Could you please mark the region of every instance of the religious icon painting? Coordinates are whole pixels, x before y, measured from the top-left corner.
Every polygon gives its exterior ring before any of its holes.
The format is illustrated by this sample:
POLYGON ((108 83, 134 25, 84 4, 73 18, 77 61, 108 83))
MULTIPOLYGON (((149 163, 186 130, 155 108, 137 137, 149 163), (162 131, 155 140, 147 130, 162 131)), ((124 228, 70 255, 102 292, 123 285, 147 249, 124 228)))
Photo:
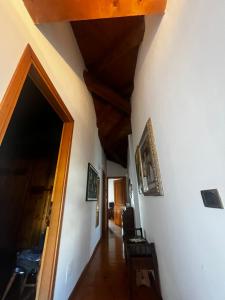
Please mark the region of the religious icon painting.
POLYGON ((140 141, 139 146, 140 163, 141 181, 141 185, 142 193, 147 196, 159 196, 163 195, 163 191, 160 172, 158 160, 155 143, 153 134, 153 130, 151 120, 150 118, 147 122, 140 141))

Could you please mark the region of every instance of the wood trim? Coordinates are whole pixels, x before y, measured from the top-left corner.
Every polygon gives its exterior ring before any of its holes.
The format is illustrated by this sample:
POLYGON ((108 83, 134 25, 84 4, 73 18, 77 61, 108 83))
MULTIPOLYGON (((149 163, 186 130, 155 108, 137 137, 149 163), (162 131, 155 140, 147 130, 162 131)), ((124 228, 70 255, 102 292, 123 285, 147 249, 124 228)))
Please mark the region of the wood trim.
POLYGON ((123 179, 128 177, 125 176, 107 176, 107 182, 108 180, 109 179, 123 179))
POLYGON ((73 295, 75 291, 80 285, 84 278, 88 269, 88 268, 90 265, 94 257, 98 247, 99 247, 100 243, 102 240, 102 239, 101 237, 97 244, 94 250, 90 259, 84 268, 80 276, 71 293, 68 299, 68 300, 72 300, 73 296, 73 295))
POLYGON ((46 242, 45 253, 42 258, 43 266, 39 279, 39 290, 35 300, 51 300, 53 297, 53 290, 55 281, 56 269, 61 229, 65 195, 71 147, 74 123, 72 117, 54 86, 31 47, 27 45, 21 58, 0 105, 0 144, 2 142, 16 105, 21 91, 27 76, 31 78, 45 96, 48 102, 56 112, 64 123, 63 128, 55 176, 52 199, 53 203, 50 225, 46 242))
POLYGON ((72 117, 62 100, 56 89, 51 81, 48 76, 34 52, 29 44, 28 44, 25 49, 12 78, 4 96, 0 104, 0 143, 1 145, 4 136, 12 115, 18 99, 22 88, 27 76, 31 77, 35 84, 41 91, 46 98, 46 99, 62 120, 62 121, 67 122, 73 121, 72 117))
MULTIPOLYGON (((42 276, 44 261, 42 258, 41 263, 40 269, 39 271, 37 281, 36 296, 35 298, 38 299, 40 290, 40 280, 42 276)), ((48 237, 49 227, 47 227, 45 235, 45 239, 43 251, 42 256, 43 257, 45 256, 46 250, 47 241, 48 237)))
POLYGON ((107 234, 108 228, 108 202, 107 183, 107 179, 104 169, 102 172, 102 237, 103 237, 107 234))
POLYGON ((3 139, 9 123, 15 107, 22 88, 30 68, 32 62, 31 57, 30 46, 28 45, 23 53, 23 54, 15 71, 8 87, 2 100, 0 104, 0 143, 1 145, 3 139))
POLYGON ((105 223, 106 227, 106 232, 108 232, 109 226, 109 222, 108 211, 109 195, 108 191, 109 187, 108 181, 108 177, 106 177, 106 191, 107 195, 106 204, 107 213, 106 218, 106 225, 105 223))
POLYGON ((122 227, 122 212, 127 203, 126 186, 126 178, 124 177, 113 181, 114 195, 114 223, 119 226, 122 227))
POLYGON ((40 23, 55 22, 77 20, 83 20, 104 18, 121 17, 141 15, 156 14, 163 14, 165 10, 166 6, 166 0, 97 0, 87 0, 83 1, 65 0, 23 0, 26 7, 31 16, 35 23, 40 23))
POLYGON ((50 225, 49 229, 48 242, 46 247, 45 256, 43 267, 42 276, 40 282, 40 288, 39 295, 38 299, 42 300, 47 299, 52 299, 53 295, 53 291, 55 280, 56 269, 58 254, 58 247, 60 240, 61 227, 62 223, 62 218, 64 206, 64 201, 67 179, 67 172, 69 164, 71 142, 72 144, 73 122, 65 122, 63 128, 61 142, 58 159, 54 184, 52 198, 53 202, 50 225))
POLYGON ((32 61, 32 65, 30 70, 29 75, 36 85, 47 99, 49 103, 59 116, 60 117, 62 121, 67 122, 73 121, 73 119, 71 115, 57 91, 54 85, 51 81, 41 64, 34 52, 33 52, 31 48, 30 49, 32 61))

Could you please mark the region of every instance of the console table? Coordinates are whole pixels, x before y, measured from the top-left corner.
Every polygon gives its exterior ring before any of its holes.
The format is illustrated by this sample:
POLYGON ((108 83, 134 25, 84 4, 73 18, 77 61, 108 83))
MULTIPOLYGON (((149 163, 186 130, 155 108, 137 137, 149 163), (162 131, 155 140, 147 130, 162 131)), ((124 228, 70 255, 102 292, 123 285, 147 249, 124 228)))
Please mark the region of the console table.
POLYGON ((160 299, 162 299, 161 296, 160 283, 159 278, 158 265, 154 242, 149 244, 146 240, 140 243, 134 243, 127 241, 124 246, 126 247, 127 260, 129 273, 129 282, 130 286, 131 300, 133 296, 133 287, 136 286, 136 275, 137 271, 144 270, 150 270, 149 275, 149 279, 152 285, 160 299))

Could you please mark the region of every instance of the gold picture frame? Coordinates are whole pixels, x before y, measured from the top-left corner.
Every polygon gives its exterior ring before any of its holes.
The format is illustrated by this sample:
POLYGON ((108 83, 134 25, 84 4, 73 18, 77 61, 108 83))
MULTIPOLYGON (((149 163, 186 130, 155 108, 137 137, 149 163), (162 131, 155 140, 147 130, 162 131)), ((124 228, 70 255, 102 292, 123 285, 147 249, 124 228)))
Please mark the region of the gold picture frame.
POLYGON ((141 168, 140 153, 139 145, 138 144, 135 154, 135 159, 136 169, 137 179, 138 187, 138 191, 141 195, 142 191, 142 175, 141 168))
POLYGON ((141 181, 141 185, 142 193, 147 196, 163 196, 163 189, 161 179, 159 164, 158 159, 155 142, 153 133, 153 129, 151 119, 148 119, 139 144, 139 149, 140 163, 141 181))

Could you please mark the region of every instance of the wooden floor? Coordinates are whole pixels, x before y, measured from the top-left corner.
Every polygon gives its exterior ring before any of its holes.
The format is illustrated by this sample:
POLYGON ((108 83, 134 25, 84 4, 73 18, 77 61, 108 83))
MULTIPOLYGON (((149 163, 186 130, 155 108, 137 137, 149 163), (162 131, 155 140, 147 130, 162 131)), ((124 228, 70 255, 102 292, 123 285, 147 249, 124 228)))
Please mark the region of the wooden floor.
MULTIPOLYGON (((121 229, 110 221, 110 227, 108 237, 102 239, 87 269, 83 275, 70 299, 71 300, 130 300, 130 296, 128 284, 128 275, 123 253, 123 247, 121 235, 121 229)), ((133 300, 158 300, 153 290, 145 287, 139 287, 133 296, 133 300)))

